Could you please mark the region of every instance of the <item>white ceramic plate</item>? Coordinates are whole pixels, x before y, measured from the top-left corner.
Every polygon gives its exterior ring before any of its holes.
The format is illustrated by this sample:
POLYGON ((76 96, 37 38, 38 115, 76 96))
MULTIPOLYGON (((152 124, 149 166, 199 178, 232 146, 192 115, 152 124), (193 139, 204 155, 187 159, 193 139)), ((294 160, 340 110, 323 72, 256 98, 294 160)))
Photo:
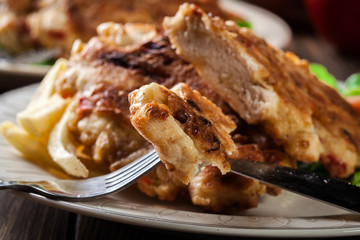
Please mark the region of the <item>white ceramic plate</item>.
POLYGON ((40 77, 44 76, 51 67, 52 66, 45 66, 26 64, 22 64, 16 63, 16 64, 5 61, 1 61, 0 64, 0 74, 19 75, 24 75, 24 77, 29 76, 36 76, 40 77))
MULTIPOLYGON (((233 0, 220 0, 221 5, 224 9, 236 14, 238 14, 248 20, 252 23, 254 32, 265 39, 274 46, 280 48, 284 48, 290 41, 292 36, 291 31, 289 27, 282 19, 268 11, 250 4, 239 1, 233 0)), ((2 73, 5 74, 27 75, 34 76, 44 76, 50 67, 48 66, 40 66, 28 64, 18 64, 11 63, 4 61, 0 61, 0 77, 2 73)))
POLYGON ((251 22, 253 31, 259 36, 265 39, 269 43, 275 47, 280 48, 285 48, 290 42, 292 37, 292 33, 290 28, 286 22, 276 15, 264 9, 248 3, 237 0, 220 0, 220 5, 225 9, 235 14, 239 14, 241 16, 245 19, 251 22))
MULTIPOLYGON (((108 220, 147 227, 195 233, 211 234, 225 236, 282 237, 315 237, 348 236, 360 234, 360 217, 347 212, 285 191, 278 197, 265 196, 260 202, 257 208, 245 211, 232 212, 225 215, 204 213, 201 209, 181 200, 170 203, 147 197, 141 193, 133 186, 119 193, 93 201, 75 203, 51 200, 31 194, 22 193, 21 196, 25 196, 45 204, 66 210, 108 220)), ((34 180, 55 178, 49 173, 24 159, 0 137, 0 179, 8 180, 13 179, 34 180)), ((7 120, 15 121, 15 114, 24 108, 36 89, 37 85, 32 85, 0 95, 0 122, 7 120)))

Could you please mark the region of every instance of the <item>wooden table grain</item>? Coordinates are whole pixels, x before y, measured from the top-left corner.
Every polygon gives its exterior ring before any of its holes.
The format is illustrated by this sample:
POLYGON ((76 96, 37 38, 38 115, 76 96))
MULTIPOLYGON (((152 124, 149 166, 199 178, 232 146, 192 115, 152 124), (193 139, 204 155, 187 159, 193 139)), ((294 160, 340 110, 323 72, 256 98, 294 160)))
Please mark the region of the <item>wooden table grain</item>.
MULTIPOLYGON (((89 240, 94 239, 163 239, 161 238, 174 240, 179 239, 236 239, 221 237, 200 235, 150 229, 107 221, 58 209, 37 203, 32 200, 23 197, 10 191, 0 191, 0 239, 85 239, 89 240)), ((341 79, 345 79, 354 72, 360 72, 360 56, 356 55, 341 53, 329 44, 311 32, 294 33, 293 39, 287 49, 294 52, 302 58, 306 58, 311 62, 317 62, 325 65, 336 78, 341 79)), ((339 239, 357 239, 354 237, 344 237, 339 239)), ((238 239, 250 239, 248 238, 235 238, 238 239)))

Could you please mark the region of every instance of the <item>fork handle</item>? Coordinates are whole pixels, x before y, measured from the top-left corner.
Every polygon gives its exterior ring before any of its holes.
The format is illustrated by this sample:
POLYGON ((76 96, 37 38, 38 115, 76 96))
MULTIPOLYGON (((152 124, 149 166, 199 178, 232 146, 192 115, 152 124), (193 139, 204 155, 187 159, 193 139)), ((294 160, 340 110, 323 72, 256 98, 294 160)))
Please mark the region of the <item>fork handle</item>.
POLYGON ((11 181, 6 181, 0 180, 0 190, 7 189, 11 189, 17 184, 13 184, 15 183, 11 181))
POLYGON ((27 182, 26 184, 21 183, 21 181, 8 181, 0 180, 0 190, 12 189, 13 190, 19 190, 24 192, 33 193, 37 193, 43 195, 50 195, 52 194, 47 194, 43 189, 40 184, 37 184, 37 182, 27 182))
POLYGON ((258 180, 293 192, 308 197, 325 202, 325 203, 339 207, 358 214, 360 213, 360 188, 343 181, 333 178, 319 175, 312 173, 306 172, 300 169, 296 169, 283 166, 278 166, 270 164, 245 160, 230 160, 232 171, 258 180))
POLYGON ((31 184, 30 186, 27 186, 19 183, 15 181, 8 181, 0 180, 0 190, 10 189, 26 191, 26 190, 30 191, 29 187, 30 188, 32 188, 31 184))

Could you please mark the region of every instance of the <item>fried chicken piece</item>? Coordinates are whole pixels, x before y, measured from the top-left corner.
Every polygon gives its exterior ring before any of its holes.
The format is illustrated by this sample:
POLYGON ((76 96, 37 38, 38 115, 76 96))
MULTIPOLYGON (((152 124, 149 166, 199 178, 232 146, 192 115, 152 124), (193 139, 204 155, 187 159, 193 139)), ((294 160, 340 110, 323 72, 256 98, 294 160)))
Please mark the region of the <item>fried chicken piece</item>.
POLYGON ((224 176, 216 167, 210 166, 205 166, 199 174, 190 182, 189 189, 189 193, 193 204, 201 206, 206 209, 213 212, 221 212, 232 208, 241 209, 255 208, 258 203, 259 194, 261 195, 265 193, 266 187, 265 185, 257 181, 232 173, 228 173, 224 176))
POLYGON ((147 152, 140 149, 148 149, 149 145, 137 132, 131 125, 129 121, 129 114, 127 96, 128 92, 124 91, 109 83, 99 82, 94 84, 92 90, 77 93, 78 98, 72 101, 78 101, 76 111, 72 112, 70 119, 67 124, 68 128, 72 135, 75 144, 79 150, 76 154, 82 159, 95 162, 100 166, 105 165, 112 171, 117 169, 136 159, 136 156, 142 155, 147 152))
POLYGON ((36 47, 29 35, 29 32, 25 22, 26 15, 33 9, 33 2, 29 0, 0 0, 0 43, 3 49, 9 53, 14 54, 19 53, 31 47, 36 47))
POLYGON ((73 24, 66 11, 65 1, 52 1, 44 5, 36 11, 31 12, 27 17, 26 15, 25 23, 27 27, 30 37, 39 45, 43 48, 52 49, 57 48, 62 53, 57 57, 62 56, 67 57, 75 40, 79 38, 84 39, 81 35, 77 33, 73 26, 73 24))
POLYGON ((156 197, 161 200, 174 201, 178 196, 183 195, 187 195, 188 190, 188 186, 186 185, 175 176, 173 172, 167 170, 164 164, 161 164, 154 170, 144 177, 140 179, 137 183, 138 189, 148 196, 152 197, 156 197))
POLYGON ((138 183, 139 189, 149 196, 156 196, 160 199, 171 200, 184 191, 184 184, 179 184, 177 178, 189 186, 188 190, 190 198, 194 205, 198 205, 212 212, 219 212, 227 210, 233 207, 239 209, 247 209, 257 206, 259 196, 267 192, 274 195, 278 194, 277 189, 269 187, 256 181, 228 172, 229 168, 226 159, 231 158, 246 159, 255 161, 282 160, 274 155, 266 154, 255 144, 235 144, 228 133, 233 131, 235 127, 233 122, 227 117, 212 103, 203 97, 197 92, 191 90, 186 84, 178 84, 170 91, 162 86, 152 83, 132 92, 129 96, 131 116, 131 121, 134 126, 147 140, 151 142, 169 171, 163 173, 163 166, 153 172, 138 183), (214 137, 219 140, 214 142, 214 137))
POLYGON ((104 23, 98 27, 98 35, 85 44, 79 41, 74 44, 72 55, 67 64, 67 70, 56 81, 56 92, 65 98, 77 96, 79 100, 77 110, 71 114, 71 120, 68 125, 78 150, 78 157, 102 164, 109 165, 112 172, 132 160, 132 151, 139 152, 143 147, 147 148, 149 144, 140 136, 130 123, 128 93, 144 85, 155 82, 171 87, 180 82, 185 82, 195 89, 199 89, 201 93, 207 96, 218 105, 230 112, 230 108, 200 77, 193 66, 180 58, 171 48, 169 41, 153 25, 139 24, 124 24, 104 23))
POLYGON ((219 18, 209 16, 197 6, 188 4, 183 4, 175 16, 164 20, 163 26, 178 54, 195 66, 199 73, 207 82, 246 122, 263 126, 266 133, 270 135, 278 145, 284 146, 285 151, 294 158, 304 162, 315 162, 321 160, 332 176, 346 177, 353 173, 355 166, 359 161, 360 123, 358 116, 348 103, 333 89, 318 80, 309 70, 308 62, 298 59, 293 53, 285 53, 269 45, 250 30, 245 28, 240 28, 232 21, 225 22, 219 18))
MULTIPOLYGON (((106 23, 98 27, 98 35, 85 44, 79 42, 74 46, 72 56, 68 63, 68 69, 57 81, 57 92, 66 97, 81 95, 78 109, 69 125, 78 146, 77 156, 88 161, 109 164, 112 171, 122 166, 147 150, 141 147, 148 145, 145 141, 133 128, 129 120, 129 105, 126 99, 128 93, 144 84, 157 82, 169 87, 183 81, 206 96, 228 113, 234 113, 222 98, 202 80, 192 65, 184 61, 171 49, 169 41, 152 26, 140 24, 122 24, 106 23), (135 152, 128 155, 131 150, 135 152)), ((139 189, 147 195, 161 199, 171 201, 180 195, 187 195, 188 187, 184 184, 171 172, 165 170, 164 166, 160 166, 138 183, 139 189)), ((244 132, 240 132, 246 140, 237 145, 242 157, 254 160, 264 160, 263 153, 256 147, 249 147, 246 151, 244 145, 250 142, 265 148, 274 148, 274 144, 269 144, 269 139, 264 140, 261 128, 251 127, 242 122, 237 124, 244 132), (249 132, 253 128, 258 129, 256 134, 249 132)), ((231 204, 229 197, 225 195, 226 201, 222 201, 222 196, 218 196, 218 202, 212 202, 205 206, 203 202, 201 206, 210 209, 220 209, 220 203, 227 202, 221 206, 222 210, 226 210, 226 206, 244 206, 234 197, 231 204), (214 208, 212 204, 218 204, 214 208)), ((215 192, 208 191, 206 196, 203 191, 195 190, 193 185, 193 192, 200 192, 202 198, 214 198, 215 192)), ((197 196, 195 193, 190 196, 197 196)))
POLYGON ((164 87, 155 83, 152 83, 130 93, 129 97, 131 117, 130 118, 132 124, 144 138, 151 142, 169 171, 173 171, 176 176, 186 184, 198 173, 201 165, 213 165, 218 167, 223 174, 231 170, 226 158, 233 158, 237 156, 237 149, 229 134, 236 128, 235 123, 228 117, 223 114, 220 108, 217 107, 211 102, 197 92, 190 89, 188 85, 184 84, 178 84, 171 91, 164 87))

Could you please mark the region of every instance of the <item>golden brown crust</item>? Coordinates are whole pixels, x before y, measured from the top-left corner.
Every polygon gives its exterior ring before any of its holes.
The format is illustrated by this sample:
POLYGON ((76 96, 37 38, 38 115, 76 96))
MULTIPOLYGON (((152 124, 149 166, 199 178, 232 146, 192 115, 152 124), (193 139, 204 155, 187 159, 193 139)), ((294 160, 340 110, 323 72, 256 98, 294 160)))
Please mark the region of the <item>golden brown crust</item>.
POLYGON ((356 163, 359 159, 360 127, 360 122, 354 111, 346 101, 333 89, 322 83, 309 71, 308 64, 290 53, 285 53, 269 45, 262 39, 255 35, 248 29, 237 27, 234 22, 225 22, 218 18, 211 18, 195 5, 183 4, 174 18, 165 18, 164 27, 177 51, 183 58, 194 64, 201 75, 230 105, 247 122, 263 125, 266 132, 280 145, 283 145, 287 153, 299 160, 307 162, 323 161, 329 170, 333 169, 331 165, 336 164, 340 166, 337 171, 330 171, 333 176, 345 177, 353 173, 356 163))
POLYGON ((235 123, 228 117, 224 115, 219 108, 198 93, 192 91, 186 84, 178 84, 173 92, 158 84, 152 83, 132 92, 129 96, 131 119, 133 126, 149 141, 153 144, 161 159, 166 165, 169 170, 174 172, 184 183, 188 183, 197 173, 202 164, 210 164, 218 167, 223 174, 230 170, 230 166, 226 159, 237 156, 237 149, 228 132, 233 131, 236 127, 235 123))
POLYGON ((183 183, 175 176, 173 172, 167 170, 164 164, 160 164, 157 168, 147 175, 139 180, 137 183, 138 189, 148 196, 152 197, 156 197, 161 200, 173 201, 180 195, 186 195, 188 188, 188 186, 183 183))
MULTIPOLYGON (((77 145, 77 156, 89 162, 105 163, 113 171, 132 161, 147 151, 145 140, 137 134, 129 122, 128 102, 123 101, 128 92, 151 82, 158 82, 170 88, 180 82, 185 82, 215 103, 228 113, 232 113, 238 125, 237 133, 233 137, 241 157, 257 161, 266 161, 273 158, 279 161, 279 157, 267 157, 269 149, 276 148, 263 134, 262 129, 256 126, 250 126, 242 122, 222 98, 202 80, 193 66, 182 59, 171 49, 168 39, 164 36, 151 25, 131 24, 122 25, 111 23, 107 23, 100 26, 98 36, 93 38, 85 45, 78 42, 74 47, 72 55, 68 63, 68 69, 57 81, 57 91, 65 97, 81 95, 78 110, 69 124, 77 145), (103 129, 107 124, 110 129, 103 129)), ((141 191, 150 196, 169 201, 174 200, 177 196, 188 192, 188 188, 173 173, 168 171, 162 165, 139 182, 138 186, 141 191)), ((245 188, 245 193, 238 192, 240 196, 232 198, 227 195, 221 196, 215 195, 216 191, 223 192, 222 188, 231 189, 222 183, 213 191, 196 190, 193 184, 191 196, 195 199, 199 197, 195 192, 201 194, 201 198, 219 198, 216 202, 205 203, 193 200, 194 204, 198 204, 208 209, 226 210, 230 205, 237 205, 241 208, 253 207, 257 201, 256 188, 249 187, 255 195, 249 195, 245 188), (246 200, 246 195, 251 198, 246 200)), ((204 109, 201 114, 208 114, 203 118, 190 120, 186 130, 191 133, 193 130, 191 122, 207 123, 207 119, 218 117, 217 111, 213 112, 213 104, 203 100, 199 93, 191 90, 187 87, 179 87, 172 89, 188 104, 185 111, 204 109)), ((150 116, 161 123, 169 116, 169 112, 164 110, 160 104, 152 104, 148 110, 150 116)), ((226 117, 218 120, 217 130, 219 135, 232 131, 235 127, 234 123, 226 117)), ((203 149, 212 149, 218 143, 210 142, 205 144, 203 149)), ((206 185, 206 181, 215 182, 202 172, 201 178, 206 177, 201 181, 206 185)), ((203 139, 207 139, 210 135, 202 127, 203 139)), ((179 106, 173 98, 173 108, 179 106)), ((182 114, 178 113, 178 120, 182 119, 182 114)), ((175 167, 168 163, 170 169, 175 167)), ((144 127, 143 131, 150 130, 144 127)))
POLYGON ((256 207, 258 203, 258 195, 264 193, 266 188, 264 185, 256 181, 233 173, 229 173, 223 176, 217 167, 209 166, 205 166, 202 170, 191 182, 189 186, 189 193, 193 204, 201 206, 210 211, 215 212, 219 212, 231 209, 231 208, 242 209, 246 209, 256 207))
MULTIPOLYGON (((141 132, 149 131, 156 135, 164 136, 164 141, 170 144, 191 147, 199 151, 192 155, 189 149, 188 159, 190 171, 196 162, 190 162, 200 156, 210 163, 215 159, 217 164, 224 172, 230 170, 225 157, 244 158, 256 161, 280 161, 281 157, 270 152, 274 146, 268 139, 262 139, 264 135, 261 128, 244 124, 221 97, 202 80, 192 65, 180 58, 171 48, 168 39, 159 33, 153 26, 138 24, 123 25, 111 23, 100 25, 98 36, 93 38, 86 44, 79 42, 75 44, 66 68, 51 75, 57 83, 56 94, 60 94, 65 98, 72 98, 70 116, 65 118, 69 146, 74 149, 73 153, 91 170, 114 171, 141 156, 149 149, 150 144, 136 132, 130 124, 129 113, 128 93, 142 85, 155 81, 170 87, 179 82, 186 82, 198 92, 185 85, 176 85, 172 92, 160 87, 160 93, 153 96, 160 98, 159 103, 151 102, 146 109, 150 119, 137 118, 141 132), (168 126, 166 121, 172 117, 179 131, 178 135, 188 139, 191 144, 181 144, 174 138, 167 141, 166 137, 174 133, 171 128, 163 132, 159 131, 159 125, 168 126), (150 120, 160 123, 152 128, 142 127, 143 122, 150 120), (206 96, 228 113, 232 113, 231 118, 222 114, 220 109, 200 94, 206 96), (237 127, 231 139, 229 134, 237 127), (168 101, 166 105, 160 102, 168 101)), ((194 203, 215 211, 225 210, 234 205, 240 208, 254 207, 257 202, 257 195, 264 191, 258 182, 233 175, 223 177, 217 168, 213 167, 211 171, 200 171, 201 175, 196 175, 196 181, 201 182, 204 186, 192 183, 191 197, 194 203), (215 199, 215 201, 208 201, 204 199, 215 199)), ((168 171, 162 165, 138 182, 139 189, 150 196, 170 201, 183 194, 188 193, 188 187, 175 176, 174 172, 168 171)), ((54 91, 53 81, 46 92, 41 92, 44 88, 39 89, 41 95, 54 91)), ((176 165, 168 161, 166 164, 169 169, 177 169, 176 165)), ((176 150, 168 154, 176 155, 176 150)), ((179 178, 187 178, 186 173, 179 178)), ((275 147, 280 153, 282 149, 275 147)))
POLYGON ((129 119, 129 104, 127 100, 128 92, 155 81, 169 87, 184 81, 194 88, 199 90, 224 109, 231 113, 229 106, 200 78, 193 66, 180 58, 171 48, 169 41, 153 25, 139 24, 122 24, 106 23, 98 27, 98 36, 92 38, 86 45, 78 41, 74 46, 71 58, 67 63, 67 70, 56 81, 56 92, 65 98, 78 96, 80 100, 77 111, 73 115, 70 127, 79 150, 77 152, 81 157, 101 163, 110 164, 110 169, 115 170, 129 160, 128 154, 146 145, 141 137, 131 125, 129 119), (107 120, 112 130, 103 129, 107 120), (123 141, 130 143, 125 145, 123 141))

